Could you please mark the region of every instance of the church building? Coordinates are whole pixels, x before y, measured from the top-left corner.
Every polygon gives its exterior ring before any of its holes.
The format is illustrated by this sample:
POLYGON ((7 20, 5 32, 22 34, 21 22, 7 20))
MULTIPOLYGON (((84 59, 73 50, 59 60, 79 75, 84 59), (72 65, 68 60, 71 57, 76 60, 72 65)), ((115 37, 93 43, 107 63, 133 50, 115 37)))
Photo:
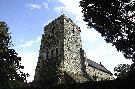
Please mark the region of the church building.
POLYGON ((42 36, 37 65, 35 71, 34 81, 38 81, 42 80, 46 82, 48 84, 56 85, 57 84, 65 83, 76 82, 81 83, 87 81, 96 81, 113 80, 113 74, 108 70, 100 63, 99 64, 87 58, 87 57, 83 49, 82 48, 82 43, 80 34, 81 30, 71 19, 64 15, 61 15, 61 16, 54 20, 44 27, 44 32, 42 36))

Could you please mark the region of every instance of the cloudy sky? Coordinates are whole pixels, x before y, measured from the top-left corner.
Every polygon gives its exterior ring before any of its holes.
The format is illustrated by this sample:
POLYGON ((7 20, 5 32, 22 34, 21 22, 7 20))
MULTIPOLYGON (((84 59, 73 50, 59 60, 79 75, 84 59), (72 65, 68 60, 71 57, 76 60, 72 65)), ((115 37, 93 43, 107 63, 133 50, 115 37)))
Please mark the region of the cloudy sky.
POLYGON ((10 29, 8 30, 11 32, 12 40, 14 45, 13 47, 16 51, 22 58, 22 64, 25 67, 24 72, 28 73, 31 75, 28 79, 28 81, 32 81, 34 77, 34 72, 36 67, 36 63, 38 59, 39 49, 40 44, 41 36, 43 32, 43 27, 53 20, 60 16, 60 15, 64 13, 65 14, 75 22, 81 29, 81 35, 83 48, 87 54, 88 58, 98 63, 100 62, 109 70, 113 73, 113 68, 118 65, 116 64, 125 63, 130 63, 132 62, 124 58, 122 54, 115 49, 115 47, 112 47, 111 44, 107 44, 98 32, 97 32, 93 29, 89 29, 84 21, 82 16, 81 9, 79 6, 79 1, 81 0, 0 0, 0 21, 5 21, 10 29))

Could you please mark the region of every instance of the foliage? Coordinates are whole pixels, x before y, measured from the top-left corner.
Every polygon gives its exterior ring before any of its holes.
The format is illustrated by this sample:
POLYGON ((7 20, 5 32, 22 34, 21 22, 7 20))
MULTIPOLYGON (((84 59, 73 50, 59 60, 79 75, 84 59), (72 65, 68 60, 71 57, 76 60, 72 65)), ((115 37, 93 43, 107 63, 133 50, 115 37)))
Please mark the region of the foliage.
POLYGON ((117 76, 117 78, 126 78, 130 69, 130 65, 128 64, 118 64, 118 66, 114 68, 115 76, 117 76))
POLYGON ((134 18, 135 14, 135 1, 133 0, 83 0, 81 1, 80 2, 80 6, 82 7, 82 11, 84 15, 84 21, 88 22, 88 26, 91 27, 96 28, 94 29, 100 33, 101 33, 102 37, 104 37, 106 42, 108 43, 112 43, 112 45, 116 47, 117 50, 123 53, 125 58, 130 59, 132 59, 135 63, 135 22, 134 18))
POLYGON ((135 76, 134 78, 135 74, 135 63, 133 63, 132 65, 131 63, 130 70, 128 72, 128 79, 135 80, 135 76))
MULTIPOLYGON (((53 86, 49 88, 47 88, 48 89, 134 89, 134 80, 126 80, 122 79, 124 80, 120 79, 116 79, 118 80, 103 81, 91 81, 80 83, 73 83, 63 84, 59 84, 55 86, 53 86)), ((46 88, 42 87, 40 88, 35 87, 34 89, 46 89, 46 88)), ((29 89, 33 89, 33 87, 31 88, 27 88, 29 89)))
POLYGON ((21 62, 21 57, 17 57, 17 54, 14 49, 10 49, 10 46, 12 46, 11 41, 11 37, 9 32, 8 31, 9 28, 8 28, 6 23, 1 21, 0 24, 0 89, 9 89, 14 88, 18 86, 19 86, 25 82, 26 82, 26 78, 28 74, 23 73, 21 70, 22 69, 25 67, 21 65, 20 60, 21 62))

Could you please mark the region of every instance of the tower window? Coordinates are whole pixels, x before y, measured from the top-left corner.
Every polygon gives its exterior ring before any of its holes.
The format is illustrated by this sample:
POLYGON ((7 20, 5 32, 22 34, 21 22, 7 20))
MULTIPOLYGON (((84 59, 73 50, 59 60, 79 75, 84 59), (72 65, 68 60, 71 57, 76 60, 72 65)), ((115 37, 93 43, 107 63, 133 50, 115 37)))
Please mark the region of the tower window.
POLYGON ((62 53, 63 52, 63 48, 61 47, 60 49, 60 53, 62 53))
POLYGON ((74 33, 74 28, 73 26, 72 32, 74 33))
POLYGON ((49 53, 47 50, 46 55, 46 59, 50 58, 48 57, 49 53))
POLYGON ((58 48, 56 48, 56 55, 58 55, 58 48))
POLYGON ((51 30, 51 33, 54 34, 55 33, 54 29, 55 31, 54 25, 51 30))
POLYGON ((72 33, 74 33, 74 29, 73 28, 72 33))
POLYGON ((74 33, 74 25, 72 25, 72 33, 74 33))
POLYGON ((54 56, 54 50, 51 50, 51 58, 55 57, 54 56))
POLYGON ((54 29, 52 29, 52 34, 54 34, 54 29))

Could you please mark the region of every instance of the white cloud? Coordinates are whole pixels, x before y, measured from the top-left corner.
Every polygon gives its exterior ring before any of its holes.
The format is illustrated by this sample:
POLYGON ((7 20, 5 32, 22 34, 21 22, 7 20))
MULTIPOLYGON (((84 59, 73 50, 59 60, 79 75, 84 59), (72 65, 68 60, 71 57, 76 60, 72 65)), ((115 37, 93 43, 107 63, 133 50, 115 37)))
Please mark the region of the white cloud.
POLYGON ((26 43, 22 45, 19 46, 21 47, 30 47, 36 44, 36 43, 40 43, 41 39, 41 35, 40 37, 37 37, 36 40, 28 41, 26 41, 26 43))
POLYGON ((45 2, 44 1, 43 6, 46 8, 44 9, 49 9, 49 7, 47 3, 45 2))
POLYGON ((58 7, 60 6, 56 6, 52 9, 54 9, 54 11, 61 13, 63 11, 63 7, 65 12, 66 11, 64 7, 62 6, 58 7))
POLYGON ((23 73, 24 72, 25 73, 29 73, 30 76, 27 78, 27 81, 30 82, 34 79, 35 70, 38 58, 38 52, 30 52, 24 51, 26 52, 20 52, 19 55, 21 58, 21 62, 24 67, 23 73))
POLYGON ((28 6, 31 10, 36 9, 40 9, 41 7, 41 5, 35 4, 27 4, 27 8, 28 6))
POLYGON ((81 19, 82 18, 81 7, 79 7, 79 2, 80 0, 58 0, 61 4, 64 4, 62 6, 54 7, 58 9, 53 9, 58 11, 61 11, 63 9, 65 11, 69 13, 72 13, 73 15, 75 15, 76 18, 75 19, 79 19, 80 18, 81 19), (78 17, 80 17, 78 18, 78 17), (58 10, 59 9, 59 10, 58 10))
POLYGON ((47 0, 49 2, 54 0, 47 0))
POLYGON ((44 2, 41 4, 33 4, 27 3, 26 6, 27 7, 31 9, 31 10, 38 9, 36 10, 43 8, 44 6, 45 9, 49 9, 48 3, 44 2))

